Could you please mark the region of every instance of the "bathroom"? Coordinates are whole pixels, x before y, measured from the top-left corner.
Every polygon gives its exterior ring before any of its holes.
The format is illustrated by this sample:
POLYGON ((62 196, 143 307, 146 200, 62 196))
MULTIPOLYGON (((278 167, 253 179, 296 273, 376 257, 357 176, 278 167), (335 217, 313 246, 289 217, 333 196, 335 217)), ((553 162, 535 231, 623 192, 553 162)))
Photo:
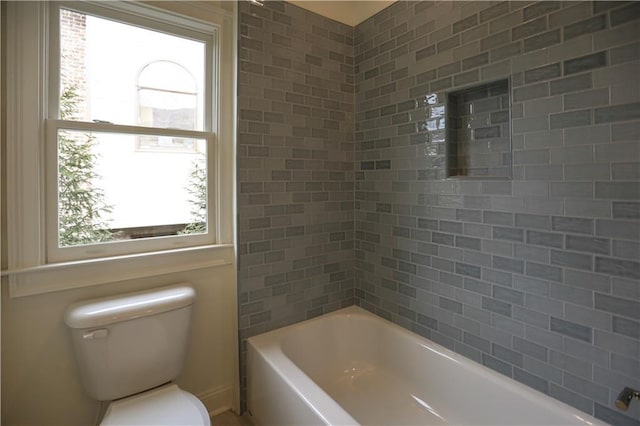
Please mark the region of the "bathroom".
MULTIPOLYGON (((223 195, 227 243, 212 255, 216 260, 192 268, 145 276, 115 277, 112 282, 11 297, 6 273, 2 282, 2 424, 88 424, 96 421, 99 405, 84 393, 78 380, 63 313, 73 302, 184 282, 192 284, 197 294, 186 366, 177 383, 200 398, 212 413, 244 408, 246 338, 355 304, 537 390, 610 424, 639 424, 640 404, 633 401, 626 413, 615 409, 615 398, 625 386, 640 389, 640 133, 640 10, 638 2, 396 2, 360 23, 343 24, 286 2, 247 2, 215 4, 237 17, 237 127, 235 152, 225 153, 236 168, 224 172, 238 178, 223 195), (453 94, 507 80, 509 119, 506 125, 510 152, 503 151, 507 174, 485 178, 466 176, 447 161, 448 124, 460 121, 432 113, 453 94), (440 100, 430 105, 427 96, 436 93, 440 100)), ((8 199, 5 92, 10 84, 3 66, 2 269, 7 269, 8 199)), ((3 55, 7 21, 2 10, 3 55)), ((72 281, 91 277, 86 271, 72 281)))

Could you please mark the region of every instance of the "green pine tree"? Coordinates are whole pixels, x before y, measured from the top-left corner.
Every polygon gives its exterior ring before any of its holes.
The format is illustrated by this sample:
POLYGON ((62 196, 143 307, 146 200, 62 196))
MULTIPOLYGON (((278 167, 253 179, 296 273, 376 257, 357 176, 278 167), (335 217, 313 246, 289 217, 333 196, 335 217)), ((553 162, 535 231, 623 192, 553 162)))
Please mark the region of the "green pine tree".
POLYGON ((204 161, 204 158, 199 158, 193 162, 192 170, 190 174, 188 185, 186 189, 190 196, 189 202, 191 205, 191 220, 179 234, 194 234, 205 233, 207 229, 206 217, 207 215, 207 173, 204 161))
MULTIPOLYGON (((112 239, 112 234, 108 227, 108 222, 105 218, 112 210, 111 206, 107 205, 104 200, 104 191, 95 184, 99 176, 95 170, 97 155, 91 151, 95 144, 95 137, 91 133, 80 135, 67 131, 60 131, 58 137, 58 218, 59 246, 70 246, 108 241, 112 239)), ((79 101, 76 86, 71 86, 63 90, 60 102, 60 119, 72 119, 77 114, 79 101)))

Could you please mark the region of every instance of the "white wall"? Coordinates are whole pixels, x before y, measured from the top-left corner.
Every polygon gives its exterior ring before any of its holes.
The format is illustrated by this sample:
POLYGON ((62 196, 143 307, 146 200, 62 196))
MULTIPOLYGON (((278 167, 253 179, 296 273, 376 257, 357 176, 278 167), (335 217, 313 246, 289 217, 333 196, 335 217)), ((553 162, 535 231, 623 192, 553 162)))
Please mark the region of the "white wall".
POLYGON ((208 409, 212 411, 233 407, 235 394, 236 366, 235 265, 227 266, 165 276, 12 299, 7 296, 7 286, 3 284, 2 337, 2 407, 2 423, 6 425, 91 425, 99 412, 99 404, 84 394, 76 373, 69 332, 63 321, 65 309, 75 301, 134 291, 181 282, 189 282, 195 287, 197 294, 188 359, 184 370, 178 381, 183 388, 201 397, 210 397, 208 409))

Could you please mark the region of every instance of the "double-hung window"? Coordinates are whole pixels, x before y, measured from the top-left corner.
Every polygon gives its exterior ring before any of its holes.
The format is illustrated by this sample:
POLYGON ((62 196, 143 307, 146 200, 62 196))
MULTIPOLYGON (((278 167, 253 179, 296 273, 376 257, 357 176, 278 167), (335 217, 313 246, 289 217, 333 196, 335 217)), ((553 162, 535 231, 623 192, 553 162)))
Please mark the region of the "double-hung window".
MULTIPOLYGON (((66 263, 229 244, 232 240, 230 202, 233 176, 231 164, 222 165, 232 159, 232 76, 231 14, 216 22, 187 18, 168 11, 128 2, 51 2, 46 4, 12 5, 17 21, 12 29, 15 39, 10 55, 31 44, 38 48, 13 71, 18 74, 36 64, 39 81, 31 89, 23 76, 13 96, 17 108, 38 105, 30 117, 37 118, 37 130, 31 131, 23 121, 8 137, 9 156, 20 160, 8 174, 18 184, 9 189, 9 202, 15 200, 21 205, 9 212, 9 222, 18 223, 17 229, 10 229, 9 242, 17 249, 9 266, 16 270, 66 263), (17 167, 40 164, 34 179, 17 167), (38 209, 27 213, 36 228, 32 231, 22 215, 33 206, 38 209), (16 28, 32 19, 38 31, 16 28), (27 148, 18 146, 26 140, 27 148)), ((13 119, 25 119, 17 111, 13 119)))

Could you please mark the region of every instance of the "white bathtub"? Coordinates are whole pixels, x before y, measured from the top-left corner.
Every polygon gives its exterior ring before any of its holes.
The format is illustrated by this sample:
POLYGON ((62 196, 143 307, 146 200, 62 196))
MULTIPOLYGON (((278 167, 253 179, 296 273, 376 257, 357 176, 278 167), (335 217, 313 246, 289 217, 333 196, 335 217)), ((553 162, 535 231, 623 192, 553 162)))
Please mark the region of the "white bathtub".
POLYGON ((473 425, 591 425, 603 423, 590 416, 450 351, 445 348, 357 307, 353 306, 323 316, 248 339, 248 396, 248 408, 255 425, 436 425, 440 424, 473 425))

